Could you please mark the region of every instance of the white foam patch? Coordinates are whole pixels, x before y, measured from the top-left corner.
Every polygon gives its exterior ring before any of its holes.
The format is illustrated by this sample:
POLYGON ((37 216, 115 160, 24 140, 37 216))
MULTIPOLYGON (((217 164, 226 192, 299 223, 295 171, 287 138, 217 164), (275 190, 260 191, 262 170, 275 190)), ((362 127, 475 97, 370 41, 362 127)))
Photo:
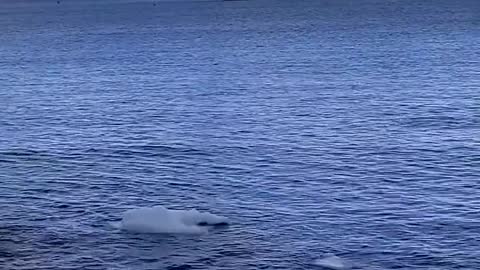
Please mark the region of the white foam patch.
POLYGON ((325 268, 337 270, 345 270, 350 268, 350 266, 346 261, 341 258, 337 256, 329 254, 327 257, 320 259, 315 260, 314 264, 325 268))
POLYGON ((119 228, 127 231, 145 233, 168 233, 193 234, 204 233, 208 231, 208 227, 206 225, 228 224, 228 219, 224 217, 215 215, 208 212, 200 212, 194 209, 192 210, 171 210, 161 206, 155 206, 153 207, 146 207, 130 210, 125 212, 119 228))

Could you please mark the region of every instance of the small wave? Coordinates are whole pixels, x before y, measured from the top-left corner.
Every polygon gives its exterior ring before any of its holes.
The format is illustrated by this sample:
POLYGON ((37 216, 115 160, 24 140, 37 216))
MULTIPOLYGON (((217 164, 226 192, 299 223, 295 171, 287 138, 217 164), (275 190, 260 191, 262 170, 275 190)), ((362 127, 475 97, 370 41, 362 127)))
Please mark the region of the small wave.
POLYGON ((152 233, 193 234, 204 233, 208 231, 208 226, 221 225, 229 224, 227 218, 215 215, 208 212, 200 212, 194 209, 192 210, 171 210, 161 206, 155 206, 153 207, 146 207, 130 210, 124 213, 120 226, 120 228, 127 231, 145 233, 152 233))
POLYGON ((314 263, 315 265, 330 269, 339 270, 343 270, 350 269, 350 266, 346 261, 339 257, 332 254, 329 254, 329 255, 321 259, 317 259, 314 263))

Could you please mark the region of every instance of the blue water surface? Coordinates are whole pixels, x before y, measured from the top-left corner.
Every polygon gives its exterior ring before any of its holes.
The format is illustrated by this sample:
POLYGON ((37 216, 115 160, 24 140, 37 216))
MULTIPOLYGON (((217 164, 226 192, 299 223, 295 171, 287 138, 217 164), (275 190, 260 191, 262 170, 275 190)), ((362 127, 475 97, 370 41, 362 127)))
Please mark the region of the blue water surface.
POLYGON ((331 252, 352 264, 353 269, 433 269, 437 270, 480 269, 480 4, 475 0, 456 1, 440 0, 347 0, 155 2, 141 1, 1 1, 0 9, 0 269, 49 269, 140 269, 323 269, 311 263, 331 252), (199 235, 129 234, 113 226, 127 209, 156 205, 177 209, 195 208, 229 217, 231 225, 199 235))

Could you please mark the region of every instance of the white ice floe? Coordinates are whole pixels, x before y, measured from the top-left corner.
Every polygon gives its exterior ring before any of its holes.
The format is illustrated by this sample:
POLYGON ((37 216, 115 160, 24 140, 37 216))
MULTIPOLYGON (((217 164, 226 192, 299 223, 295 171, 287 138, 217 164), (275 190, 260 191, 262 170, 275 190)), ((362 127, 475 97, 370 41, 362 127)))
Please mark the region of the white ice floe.
POLYGON ((127 231, 145 233, 181 233, 191 234, 204 233, 208 231, 208 225, 228 224, 227 218, 215 215, 208 212, 200 212, 194 209, 192 210, 171 210, 161 206, 155 206, 153 207, 146 207, 134 209, 125 212, 119 228, 127 231))

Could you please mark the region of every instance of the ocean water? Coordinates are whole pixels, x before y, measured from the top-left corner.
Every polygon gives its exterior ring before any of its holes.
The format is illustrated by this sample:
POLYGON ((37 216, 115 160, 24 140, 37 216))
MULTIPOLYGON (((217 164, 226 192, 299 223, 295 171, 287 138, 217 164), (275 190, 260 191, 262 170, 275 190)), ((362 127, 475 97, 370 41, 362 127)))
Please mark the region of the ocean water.
POLYGON ((348 265, 353 269, 418 269, 453 270, 480 269, 480 9, 480 1, 345 0, 157 2, 137 1, 7 1, 0 1, 0 270, 49 269, 118 270, 197 269, 311 269, 348 265), (231 224, 200 234, 141 233, 122 230, 117 226, 126 211, 159 205, 176 210, 194 209, 226 217, 231 224))

